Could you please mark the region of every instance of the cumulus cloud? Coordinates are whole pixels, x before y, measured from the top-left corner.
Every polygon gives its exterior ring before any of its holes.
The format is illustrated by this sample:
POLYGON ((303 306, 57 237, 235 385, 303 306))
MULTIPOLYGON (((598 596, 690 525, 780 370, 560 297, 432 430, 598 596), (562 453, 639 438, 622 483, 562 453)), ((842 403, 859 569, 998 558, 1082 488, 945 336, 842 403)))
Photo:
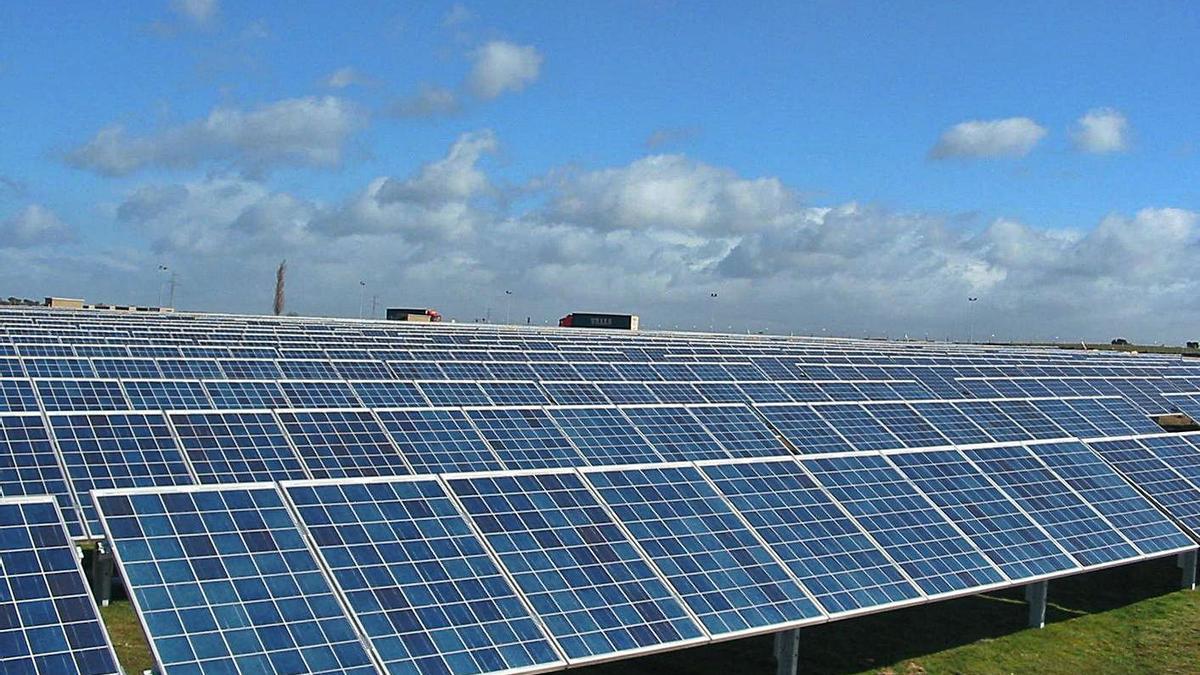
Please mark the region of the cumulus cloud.
POLYGON ((481 316, 504 300, 497 289, 514 289, 513 314, 546 321, 583 306, 638 310, 649 327, 707 327, 709 292, 719 290, 723 325, 772 330, 966 337, 966 297, 980 297, 975 335, 997 333, 998 337, 1109 336, 1137 325, 1148 335, 1190 339, 1190 316, 1200 309, 1200 284, 1192 272, 1200 262, 1200 214, 1182 209, 1150 208, 1054 231, 1004 217, 976 225, 943 214, 899 211, 857 203, 810 205, 775 177, 751 177, 679 155, 658 155, 599 170, 557 170, 521 190, 522 200, 506 199, 504 184, 489 172, 487 158, 498 151, 499 140, 488 130, 460 135, 444 154, 404 177, 380 176, 339 200, 323 202, 273 190, 249 178, 213 176, 185 183, 143 186, 130 192, 117 210, 118 222, 145 236, 192 284, 190 305, 207 309, 266 311, 270 305, 271 274, 280 257, 290 259, 289 297, 298 311, 355 315, 359 278, 381 291, 380 301, 429 303, 460 319, 481 316))
POLYGON ((1093 109, 1078 119, 1072 133, 1072 140, 1077 151, 1094 154, 1101 154, 1121 152, 1128 148, 1130 131, 1127 119, 1121 112, 1110 108, 1093 109))
POLYGON ((124 175, 147 167, 192 168, 208 162, 226 165, 250 172, 258 172, 281 165, 304 166, 331 166, 340 163, 347 139, 364 124, 364 116, 354 104, 336 97, 327 96, 283 100, 251 110, 224 107, 216 108, 203 119, 143 135, 132 134, 120 126, 107 127, 86 143, 70 152, 67 158, 72 165, 106 175, 124 175))
POLYGON ((472 52, 473 65, 467 81, 469 88, 477 97, 487 100, 494 99, 505 93, 520 91, 537 80, 543 60, 542 55, 532 46, 525 46, 493 39, 472 52))
POLYGON ((1025 116, 1004 119, 967 121, 957 124, 943 132, 930 153, 932 159, 965 158, 1021 157, 1027 155, 1047 133, 1044 128, 1025 116))
POLYGON ((417 93, 409 97, 401 99, 392 105, 391 111, 395 116, 407 118, 426 118, 453 114, 459 111, 461 107, 459 97, 453 91, 434 85, 422 85, 417 93))
POLYGON ((25 248, 46 245, 66 243, 74 239, 74 230, 49 209, 41 205, 32 204, 0 222, 0 248, 25 248))
POLYGON ((172 7, 177 14, 191 22, 200 25, 206 24, 215 18, 219 10, 218 0, 173 0, 172 7))

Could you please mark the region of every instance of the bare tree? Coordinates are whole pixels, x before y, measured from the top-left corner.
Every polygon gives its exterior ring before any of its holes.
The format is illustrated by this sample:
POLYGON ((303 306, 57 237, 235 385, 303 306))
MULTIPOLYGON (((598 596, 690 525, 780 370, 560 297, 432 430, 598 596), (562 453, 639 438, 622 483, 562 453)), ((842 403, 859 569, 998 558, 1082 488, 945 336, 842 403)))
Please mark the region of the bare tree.
POLYGON ((280 264, 277 269, 273 309, 276 316, 283 315, 285 306, 285 283, 286 267, 287 263, 285 258, 280 264))

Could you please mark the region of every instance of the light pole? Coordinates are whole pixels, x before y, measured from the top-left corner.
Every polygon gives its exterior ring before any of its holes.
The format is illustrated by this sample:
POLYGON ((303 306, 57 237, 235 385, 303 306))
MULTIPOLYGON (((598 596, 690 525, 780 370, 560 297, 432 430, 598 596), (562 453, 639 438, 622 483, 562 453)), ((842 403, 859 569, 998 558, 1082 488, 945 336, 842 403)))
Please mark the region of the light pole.
POLYGON ((968 343, 973 343, 973 324, 974 306, 979 297, 968 297, 968 311, 969 315, 968 320, 968 343))
MULTIPOLYGON (((162 298, 165 281, 160 278, 157 290, 157 306, 162 307, 162 298)), ((164 265, 160 264, 156 267, 158 272, 166 272, 169 268, 164 265)))
POLYGON ((513 293, 512 290, 505 290, 506 310, 506 316, 505 325, 511 325, 511 301, 513 293))
POLYGON ((712 302, 710 304, 710 332, 715 332, 715 317, 716 301, 718 297, 718 292, 712 292, 708 295, 712 302))
POLYGON ((359 280, 360 290, 360 301, 358 314, 358 318, 361 319, 363 318, 363 314, 365 301, 365 291, 366 285, 365 281, 359 280))

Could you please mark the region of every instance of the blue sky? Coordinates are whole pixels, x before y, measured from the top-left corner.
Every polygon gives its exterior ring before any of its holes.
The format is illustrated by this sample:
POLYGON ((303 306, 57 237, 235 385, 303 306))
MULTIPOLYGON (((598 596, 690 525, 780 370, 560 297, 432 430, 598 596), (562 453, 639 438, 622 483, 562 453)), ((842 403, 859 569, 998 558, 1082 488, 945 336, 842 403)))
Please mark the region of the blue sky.
POLYGON ((658 326, 707 327, 709 289, 721 290, 722 328, 964 336, 963 296, 983 295, 986 332, 1009 337, 1100 336, 1116 331, 1164 341, 1193 337, 1193 322, 1163 307, 1189 306, 1200 196, 1200 116, 1196 115, 1200 10, 1187 3, 988 3, 445 3, 232 3, 215 0, 166 0, 118 7, 8 3, 0 8, 0 179, 0 295, 64 294, 133 302, 154 301, 158 263, 181 274, 181 307, 260 312, 269 306, 269 269, 283 256, 292 262, 295 311, 355 315, 359 278, 386 304, 418 301, 467 320, 488 312, 497 289, 515 288, 515 312, 542 322, 573 308, 635 308, 658 326))

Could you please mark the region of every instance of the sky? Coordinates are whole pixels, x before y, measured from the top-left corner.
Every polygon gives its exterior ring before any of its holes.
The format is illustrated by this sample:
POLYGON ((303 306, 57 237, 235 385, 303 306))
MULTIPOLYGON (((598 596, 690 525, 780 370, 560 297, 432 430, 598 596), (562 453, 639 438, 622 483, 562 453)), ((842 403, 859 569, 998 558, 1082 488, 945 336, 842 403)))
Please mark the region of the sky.
POLYGON ((147 0, 134 4, 0 2, 0 296, 63 296, 123 304, 164 304, 174 274, 176 307, 188 310, 269 313, 276 265, 287 259, 287 310, 303 314, 353 317, 389 306, 432 306, 452 319, 550 323, 569 311, 637 312, 646 328, 953 339, 1096 340, 1118 336, 1149 343, 1200 339, 1200 8, 1193 3, 1029 3, 707 2, 231 2, 219 0, 147 0))

